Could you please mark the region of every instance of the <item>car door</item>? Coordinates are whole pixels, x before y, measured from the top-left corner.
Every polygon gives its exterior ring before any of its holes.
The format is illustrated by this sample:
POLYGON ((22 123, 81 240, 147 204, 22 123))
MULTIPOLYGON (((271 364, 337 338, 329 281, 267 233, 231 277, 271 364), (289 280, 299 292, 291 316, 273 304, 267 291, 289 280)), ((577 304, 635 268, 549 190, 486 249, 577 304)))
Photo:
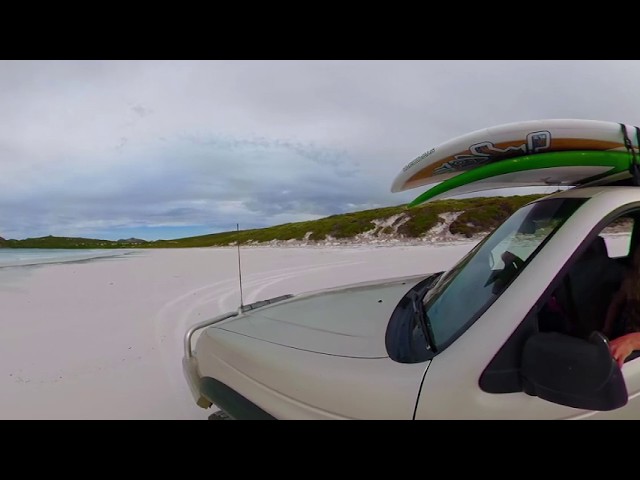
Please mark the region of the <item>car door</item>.
POLYGON ((553 286, 591 240, 602 230, 604 217, 612 221, 610 206, 604 203, 599 210, 597 201, 590 209, 583 210, 568 220, 535 256, 502 294, 461 336, 434 357, 425 377, 416 409, 416 419, 446 418, 463 419, 568 419, 591 418, 640 418, 640 360, 632 359, 623 367, 622 372, 628 393, 628 404, 610 411, 599 411, 572 407, 527 394, 518 388, 519 364, 525 340, 537 331, 538 313, 553 286))
MULTIPOLYGON (((607 253, 610 258, 622 264, 629 265, 631 256, 636 249, 640 247, 640 210, 634 208, 619 216, 602 229, 599 235, 605 238, 607 247, 607 253)), ((584 413, 580 418, 597 419, 640 419, 640 351, 635 351, 627 360, 621 369, 628 393, 628 404, 622 407, 611 411, 593 411, 584 413)))

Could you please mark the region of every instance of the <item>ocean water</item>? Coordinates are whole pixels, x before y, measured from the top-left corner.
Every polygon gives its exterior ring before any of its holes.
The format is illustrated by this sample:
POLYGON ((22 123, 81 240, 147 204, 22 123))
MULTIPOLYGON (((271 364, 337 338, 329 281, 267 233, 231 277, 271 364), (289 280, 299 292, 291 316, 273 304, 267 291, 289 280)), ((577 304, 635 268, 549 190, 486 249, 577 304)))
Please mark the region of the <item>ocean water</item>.
POLYGON ((12 249, 2 248, 0 251, 0 267, 11 266, 17 266, 36 265, 48 263, 55 263, 86 260, 97 258, 114 257, 128 254, 133 250, 115 249, 21 249, 12 249))

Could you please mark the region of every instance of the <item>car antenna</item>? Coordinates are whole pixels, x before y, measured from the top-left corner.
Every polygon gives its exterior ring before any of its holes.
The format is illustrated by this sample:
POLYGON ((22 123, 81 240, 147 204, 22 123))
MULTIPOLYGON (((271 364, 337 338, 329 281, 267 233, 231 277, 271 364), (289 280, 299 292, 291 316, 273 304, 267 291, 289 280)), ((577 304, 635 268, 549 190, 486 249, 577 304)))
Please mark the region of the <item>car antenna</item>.
POLYGON ((242 311, 243 307, 243 303, 242 282, 241 270, 240 255, 240 249, 239 228, 239 222, 237 225, 237 234, 238 232, 237 240, 238 264, 239 277, 240 291, 240 308, 242 311))

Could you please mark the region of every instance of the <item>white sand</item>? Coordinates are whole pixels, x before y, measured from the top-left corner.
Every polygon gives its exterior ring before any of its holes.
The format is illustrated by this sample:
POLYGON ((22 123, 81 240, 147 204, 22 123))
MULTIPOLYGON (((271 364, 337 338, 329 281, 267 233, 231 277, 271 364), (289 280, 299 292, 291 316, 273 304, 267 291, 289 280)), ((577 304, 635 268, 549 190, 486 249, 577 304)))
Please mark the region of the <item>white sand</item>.
MULTIPOLYGON (((205 419, 212 412, 195 406, 183 376, 181 364, 183 335, 190 325, 235 308, 240 304, 235 248, 144 251, 124 258, 18 268, 0 268, 0 393, 0 419, 205 419)), ((241 251, 245 303, 288 293, 294 293, 373 279, 424 273, 446 269, 471 248, 473 244, 438 247, 427 246, 311 248, 249 248, 241 251)))
MULTIPOLYGON (((239 301, 236 248, 143 251, 129 257, 33 267, 0 268, 0 393, 0 419, 205 419, 212 411, 195 406, 182 373, 182 337, 190 325, 237 308, 239 301)), ((447 269, 473 247, 476 242, 449 246, 385 246, 283 248, 254 247, 241 250, 245 303, 289 293, 296 293, 356 282, 432 272, 447 269)), ((612 236, 607 239, 611 251, 623 255, 628 247, 628 238, 612 236)))

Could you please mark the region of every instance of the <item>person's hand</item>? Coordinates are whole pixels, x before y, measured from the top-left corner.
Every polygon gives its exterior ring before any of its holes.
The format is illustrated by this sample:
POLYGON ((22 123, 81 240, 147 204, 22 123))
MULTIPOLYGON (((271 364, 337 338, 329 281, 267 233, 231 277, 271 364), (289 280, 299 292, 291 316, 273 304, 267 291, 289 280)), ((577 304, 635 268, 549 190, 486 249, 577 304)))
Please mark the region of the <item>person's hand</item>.
POLYGON ((617 362, 619 367, 622 368, 626 358, 634 351, 636 342, 635 335, 626 335, 622 336, 610 341, 609 344, 610 351, 613 357, 617 362))

